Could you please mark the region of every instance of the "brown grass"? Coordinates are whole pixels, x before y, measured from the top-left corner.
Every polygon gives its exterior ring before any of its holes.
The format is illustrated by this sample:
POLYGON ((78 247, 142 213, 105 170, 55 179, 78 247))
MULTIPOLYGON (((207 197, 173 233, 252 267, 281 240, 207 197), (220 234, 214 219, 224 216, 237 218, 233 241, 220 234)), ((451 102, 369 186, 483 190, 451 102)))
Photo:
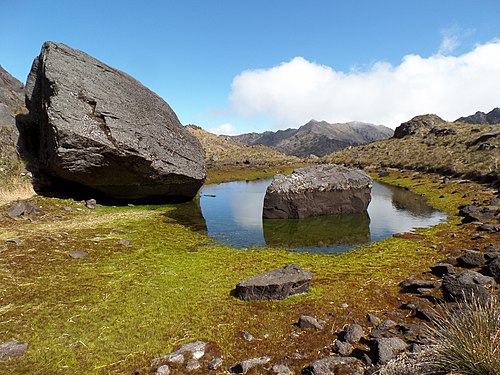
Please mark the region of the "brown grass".
POLYGON ((341 164, 366 166, 371 165, 409 169, 453 175, 464 175, 468 177, 483 179, 497 179, 500 174, 500 137, 494 137, 486 141, 490 145, 488 150, 481 148, 481 143, 471 144, 482 135, 500 129, 495 125, 476 125, 457 123, 444 123, 435 126, 440 129, 446 128, 455 130, 457 134, 437 135, 428 131, 423 131, 413 136, 406 136, 401 139, 390 139, 366 145, 343 150, 324 157, 320 161, 341 164))

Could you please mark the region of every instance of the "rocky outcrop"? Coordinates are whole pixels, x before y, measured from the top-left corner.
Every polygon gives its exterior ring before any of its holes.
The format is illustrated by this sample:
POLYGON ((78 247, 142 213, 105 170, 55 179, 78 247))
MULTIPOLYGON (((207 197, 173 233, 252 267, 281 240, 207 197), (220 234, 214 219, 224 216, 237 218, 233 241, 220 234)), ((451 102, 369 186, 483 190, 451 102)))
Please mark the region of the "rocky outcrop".
POLYGON ((431 130, 435 126, 446 121, 436 115, 431 114, 413 117, 410 121, 403 123, 395 129, 394 133, 393 138, 399 139, 408 136, 415 135, 422 132, 431 130))
POLYGON ((307 293, 310 289, 312 281, 312 273, 304 270, 299 266, 292 264, 268 272, 239 282, 236 287, 235 293, 241 300, 282 300, 296 294, 307 293))
POLYGON ((16 124, 16 115, 27 112, 24 103, 24 85, 0 66, 0 157, 11 159, 18 159, 17 144, 19 135, 16 124))
POLYGON ((84 53, 62 44, 45 42, 39 55, 34 61, 26 84, 26 101, 32 123, 21 136, 40 142, 33 141, 32 154, 37 163, 33 166, 37 190, 51 190, 64 187, 73 189, 92 190, 113 198, 129 200, 141 199, 158 200, 188 200, 195 196, 205 177, 204 153, 198 140, 183 128, 174 112, 164 100, 128 75, 107 65, 84 53))
POLYGON ((500 109, 498 107, 487 113, 482 112, 478 111, 473 115, 461 117, 453 122, 460 122, 474 124, 500 124, 500 109))
POLYGON ((289 176, 277 175, 267 189, 264 200, 263 217, 267 219, 290 218, 301 218, 332 214, 344 214, 359 213, 366 210, 371 199, 371 178, 362 171, 334 165, 321 165, 319 166, 307 167, 298 169, 289 176))
POLYGON ((361 145, 388 138, 393 135, 393 130, 385 126, 359 122, 337 123, 329 123, 325 121, 318 121, 312 120, 296 129, 292 129, 280 130, 276 132, 269 131, 262 133, 250 133, 231 137, 248 145, 264 145, 286 154, 300 157, 323 156, 347 147, 361 145))

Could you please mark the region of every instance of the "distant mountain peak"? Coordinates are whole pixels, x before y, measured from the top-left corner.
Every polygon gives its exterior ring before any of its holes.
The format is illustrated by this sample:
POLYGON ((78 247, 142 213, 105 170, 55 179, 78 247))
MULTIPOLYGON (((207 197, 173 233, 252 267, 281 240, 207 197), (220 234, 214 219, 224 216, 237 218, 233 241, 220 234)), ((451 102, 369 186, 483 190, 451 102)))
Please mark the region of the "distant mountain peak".
POLYGON ((392 136, 393 130, 381 125, 377 125, 355 121, 344 123, 330 123, 324 120, 320 121, 312 119, 297 129, 292 129, 280 130, 275 132, 267 131, 263 133, 250 133, 231 137, 248 145, 264 145, 289 155, 304 157, 312 155, 323 156, 350 146, 354 146, 368 143, 388 138, 392 136))

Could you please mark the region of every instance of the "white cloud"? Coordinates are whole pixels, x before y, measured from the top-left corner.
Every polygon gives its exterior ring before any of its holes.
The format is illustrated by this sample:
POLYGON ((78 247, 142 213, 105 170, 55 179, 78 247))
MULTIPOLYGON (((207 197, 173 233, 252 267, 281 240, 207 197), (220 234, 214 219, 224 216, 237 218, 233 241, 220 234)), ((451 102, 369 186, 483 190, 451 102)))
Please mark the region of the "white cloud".
POLYGON ((234 135, 238 134, 237 130, 236 130, 235 126, 229 123, 225 123, 209 129, 206 131, 219 135, 221 134, 226 135, 234 135))
POLYGON ((455 50, 460 46, 460 29, 455 25, 442 30, 441 33, 443 38, 438 50, 438 54, 445 55, 449 54, 455 50))
POLYGON ((394 127, 416 115, 434 113, 450 121, 464 115, 473 114, 478 110, 487 111, 499 106, 498 85, 500 81, 500 40, 476 46, 473 50, 458 56, 447 56, 440 53, 429 57, 406 55, 397 67, 385 62, 378 62, 366 71, 340 72, 331 67, 317 64, 300 57, 268 69, 244 71, 233 80, 230 98, 233 112, 248 117, 266 116, 271 119, 273 128, 297 127, 312 119, 334 122, 363 121, 394 127))

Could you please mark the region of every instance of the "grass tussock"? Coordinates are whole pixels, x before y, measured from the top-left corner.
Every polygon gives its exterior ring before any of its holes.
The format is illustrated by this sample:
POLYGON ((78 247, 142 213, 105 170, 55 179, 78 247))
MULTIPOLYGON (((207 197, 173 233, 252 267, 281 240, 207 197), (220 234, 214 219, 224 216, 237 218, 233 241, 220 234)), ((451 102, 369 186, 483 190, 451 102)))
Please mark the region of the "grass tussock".
POLYGON ((1 158, 0 161, 0 206, 15 200, 31 198, 35 193, 32 186, 31 179, 26 173, 25 165, 20 161, 1 158))
POLYGON ((433 365, 437 370, 467 375, 500 375, 500 306, 496 297, 492 296, 488 303, 483 304, 474 298, 458 304, 457 308, 445 308, 434 323, 436 327, 431 330, 435 343, 432 359, 433 365))

